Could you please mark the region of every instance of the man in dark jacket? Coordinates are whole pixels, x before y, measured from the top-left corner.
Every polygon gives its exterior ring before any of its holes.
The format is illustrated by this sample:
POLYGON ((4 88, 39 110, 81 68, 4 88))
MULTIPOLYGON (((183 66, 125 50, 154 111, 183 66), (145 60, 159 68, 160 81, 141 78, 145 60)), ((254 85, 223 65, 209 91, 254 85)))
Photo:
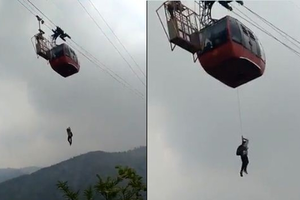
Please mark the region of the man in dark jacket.
POLYGON ((236 155, 241 157, 242 164, 240 172, 240 176, 243 177, 243 173, 244 171, 247 175, 248 174, 247 169, 248 163, 249 165, 248 152, 248 146, 249 140, 245 138, 242 135, 242 143, 237 149, 236 155))

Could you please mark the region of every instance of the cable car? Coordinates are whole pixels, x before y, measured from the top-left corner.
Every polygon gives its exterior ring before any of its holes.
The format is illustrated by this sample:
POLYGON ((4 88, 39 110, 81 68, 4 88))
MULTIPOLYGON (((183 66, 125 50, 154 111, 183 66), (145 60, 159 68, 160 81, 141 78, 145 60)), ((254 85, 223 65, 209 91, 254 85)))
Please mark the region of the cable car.
POLYGON ((266 63, 265 54, 261 44, 252 31, 236 19, 230 16, 227 16, 210 25, 200 30, 200 51, 197 52, 198 59, 204 70, 213 77, 230 87, 235 88, 259 77, 263 75, 266 63))
POLYGON ((72 50, 67 44, 63 43, 54 47, 50 50, 50 57, 49 62, 52 68, 52 69, 65 78, 74 74, 78 73, 80 69, 80 65, 77 56, 73 50, 72 50))

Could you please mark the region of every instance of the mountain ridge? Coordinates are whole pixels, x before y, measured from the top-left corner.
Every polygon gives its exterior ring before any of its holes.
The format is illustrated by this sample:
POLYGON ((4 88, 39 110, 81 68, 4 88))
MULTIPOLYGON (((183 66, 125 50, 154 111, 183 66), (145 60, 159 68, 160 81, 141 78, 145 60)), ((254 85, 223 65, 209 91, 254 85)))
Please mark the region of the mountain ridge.
POLYGON ((33 166, 28 166, 30 167, 18 168, 0 168, 0 183, 4 182, 11 179, 24 175, 33 173, 38 170, 42 168, 41 167, 33 166))
POLYGON ((74 190, 80 190, 82 191, 91 185, 94 185, 97 181, 96 173, 103 177, 116 175, 115 165, 122 165, 134 168, 138 174, 142 176, 145 183, 146 183, 146 147, 141 146, 128 151, 118 152, 93 151, 70 158, 66 160, 38 170, 30 174, 26 174, 0 183, 0 200, 22 200, 26 199, 35 200, 51 200, 55 199, 59 200, 63 200, 62 195, 56 188, 57 181, 68 181, 69 186, 74 190))

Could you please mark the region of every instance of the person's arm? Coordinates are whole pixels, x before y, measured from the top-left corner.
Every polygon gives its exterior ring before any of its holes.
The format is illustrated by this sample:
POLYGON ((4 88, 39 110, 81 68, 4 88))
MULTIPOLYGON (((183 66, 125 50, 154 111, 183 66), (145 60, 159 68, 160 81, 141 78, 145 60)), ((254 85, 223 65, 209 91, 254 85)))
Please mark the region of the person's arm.
POLYGON ((245 146, 248 147, 249 140, 245 138, 242 139, 245 141, 245 146))

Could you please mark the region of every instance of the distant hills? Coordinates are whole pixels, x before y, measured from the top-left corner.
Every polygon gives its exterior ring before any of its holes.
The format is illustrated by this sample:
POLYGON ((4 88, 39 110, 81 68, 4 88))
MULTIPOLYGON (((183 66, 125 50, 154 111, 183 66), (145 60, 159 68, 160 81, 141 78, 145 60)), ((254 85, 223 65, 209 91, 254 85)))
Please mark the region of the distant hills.
MULTIPOLYGON (((11 169, 12 171, 6 174, 13 174, 16 178, 13 178, 0 183, 0 200, 7 200, 63 200, 61 192, 57 190, 56 184, 58 180, 63 181, 68 181, 69 186, 75 191, 79 190, 82 191, 91 185, 95 184, 97 180, 96 173, 103 177, 116 175, 115 165, 125 165, 134 168, 140 176, 141 174, 146 184, 146 147, 140 147, 135 149, 124 152, 115 152, 111 153, 100 151, 91 152, 84 154, 45 168, 40 169, 36 167, 31 167, 17 170, 11 169), (16 177, 18 173, 20 177, 16 177)), ((0 177, 1 175, 1 169, 0 171, 0 177)))
POLYGON ((40 169, 40 167, 39 167, 31 166, 33 167, 19 168, 21 169, 9 168, 0 169, 0 183, 4 182, 4 181, 18 177, 23 175, 30 174, 40 169))

